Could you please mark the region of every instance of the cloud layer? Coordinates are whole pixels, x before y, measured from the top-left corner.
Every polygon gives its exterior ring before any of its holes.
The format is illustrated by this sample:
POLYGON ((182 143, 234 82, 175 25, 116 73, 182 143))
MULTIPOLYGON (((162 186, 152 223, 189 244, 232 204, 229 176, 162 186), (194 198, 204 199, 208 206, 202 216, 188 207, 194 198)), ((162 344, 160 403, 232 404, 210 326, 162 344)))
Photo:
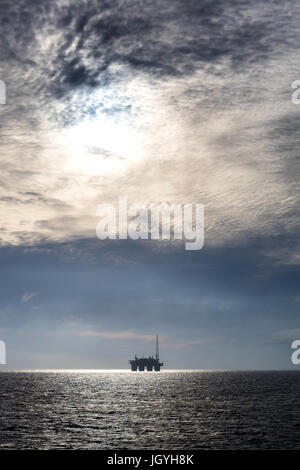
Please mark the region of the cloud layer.
POLYGON ((250 2, 187 1, 139 2, 126 1, 100 2, 73 1, 32 3, 19 0, 13 5, 9 2, 1 16, 1 77, 7 82, 8 104, 1 107, 1 239, 4 244, 35 244, 47 241, 65 241, 85 237, 95 237, 95 211, 98 203, 116 200, 119 194, 126 194, 133 202, 147 203, 159 201, 204 203, 206 208, 206 244, 234 243, 256 236, 295 234, 297 229, 297 133, 298 109, 290 101, 290 84, 297 76, 298 8, 291 2, 250 2))

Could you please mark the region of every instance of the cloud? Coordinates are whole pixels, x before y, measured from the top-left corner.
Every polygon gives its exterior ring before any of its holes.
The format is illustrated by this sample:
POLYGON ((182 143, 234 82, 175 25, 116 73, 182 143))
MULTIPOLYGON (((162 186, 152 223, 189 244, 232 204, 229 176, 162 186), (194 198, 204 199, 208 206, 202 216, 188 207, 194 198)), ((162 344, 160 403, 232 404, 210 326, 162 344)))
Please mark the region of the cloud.
MULTIPOLYGON (((156 336, 152 334, 142 334, 130 331, 111 332, 93 331, 84 331, 77 331, 73 334, 80 336, 89 336, 99 338, 107 339, 130 340, 138 340, 154 342, 156 336)), ((216 339, 208 338, 192 340, 185 340, 177 341, 173 339, 173 342, 168 342, 168 338, 171 338, 167 335, 160 335, 160 340, 161 346, 165 349, 179 349, 207 343, 215 343, 219 340, 216 339)))
POLYGON ((292 340, 299 339, 300 337, 300 328, 292 328, 290 329, 286 329, 279 331, 273 333, 272 336, 274 340, 282 341, 287 340, 294 341, 292 340))
POLYGON ((24 303, 28 302, 29 301, 33 298, 38 295, 38 292, 33 292, 29 293, 25 293, 22 295, 21 302, 24 303))
MULTIPOLYGON (((150 342, 154 343, 155 339, 155 334, 145 334, 132 331, 108 331, 86 330, 73 330, 65 323, 64 329, 49 331, 34 331, 32 334, 36 335, 71 336, 87 337, 114 340, 136 340, 144 342, 150 342)), ((160 347, 164 349, 178 349, 187 348, 198 345, 226 343, 231 344, 236 341, 222 338, 211 338, 189 339, 180 339, 169 335, 163 334, 159 335, 160 347)), ((18 335, 22 332, 18 331, 18 335)))
POLYGON ((154 335, 145 334, 141 334, 130 331, 111 332, 95 331, 88 331, 82 330, 84 331, 78 331, 72 334, 74 334, 80 336, 89 336, 106 339, 122 339, 129 340, 127 339, 133 340, 154 341, 155 337, 154 335))
MULTIPOLYGON (((182 1, 146 2, 142 10, 138 1, 88 2, 76 1, 32 3, 19 0, 14 5, 7 3, 7 18, 15 18, 2 23, 1 78, 7 82, 8 104, 1 107, 1 157, 2 188, 0 195, 1 244, 6 245, 38 246, 47 242, 64 244, 95 237, 95 211, 98 203, 116 201, 119 195, 127 195, 132 202, 148 203, 162 201, 204 203, 206 218, 206 245, 241 244, 254 237, 287 236, 295 237, 297 232, 298 199, 296 190, 297 158, 297 107, 291 104, 289 93, 291 82, 298 77, 296 45, 299 39, 299 15, 293 2, 287 0, 285 9, 276 2, 270 1, 261 6, 261 2, 182 1)), ((288 254, 277 255, 279 263, 288 258, 299 264, 298 246, 289 243, 288 254)))
POLYGON ((205 338, 206 339, 192 340, 188 340, 175 342, 169 343, 163 343, 163 345, 162 345, 164 349, 177 349, 186 348, 197 345, 212 343, 218 343, 217 339, 213 339, 205 338))

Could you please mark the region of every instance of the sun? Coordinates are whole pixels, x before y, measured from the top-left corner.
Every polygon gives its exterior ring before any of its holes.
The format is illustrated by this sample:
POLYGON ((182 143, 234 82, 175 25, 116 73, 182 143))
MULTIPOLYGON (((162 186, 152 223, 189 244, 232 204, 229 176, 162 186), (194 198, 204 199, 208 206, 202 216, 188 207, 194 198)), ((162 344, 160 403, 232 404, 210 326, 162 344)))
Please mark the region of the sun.
POLYGON ((67 153, 67 165, 72 171, 90 175, 100 174, 110 172, 115 172, 127 167, 130 163, 138 160, 141 156, 141 151, 140 140, 135 129, 129 126, 125 121, 121 121, 105 116, 93 118, 87 118, 74 127, 70 128, 63 133, 62 142, 67 153))
POLYGON ((112 119, 98 119, 92 120, 88 119, 67 131, 65 138, 65 144, 69 150, 70 160, 70 164, 76 172, 77 170, 86 174, 95 174, 120 170, 130 162, 138 158, 138 149, 137 140, 134 136, 132 130, 125 124, 121 122, 117 122, 112 119))

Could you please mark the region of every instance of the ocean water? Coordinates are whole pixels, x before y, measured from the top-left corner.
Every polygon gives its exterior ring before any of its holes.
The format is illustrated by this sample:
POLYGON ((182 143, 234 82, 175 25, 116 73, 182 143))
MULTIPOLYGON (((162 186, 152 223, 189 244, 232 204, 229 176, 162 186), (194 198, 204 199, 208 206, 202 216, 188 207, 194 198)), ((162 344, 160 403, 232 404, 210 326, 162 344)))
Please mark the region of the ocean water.
POLYGON ((109 371, 65 371, 29 372, 0 372, 0 449, 151 449, 300 449, 300 372, 189 372, 175 371, 152 373, 109 371))

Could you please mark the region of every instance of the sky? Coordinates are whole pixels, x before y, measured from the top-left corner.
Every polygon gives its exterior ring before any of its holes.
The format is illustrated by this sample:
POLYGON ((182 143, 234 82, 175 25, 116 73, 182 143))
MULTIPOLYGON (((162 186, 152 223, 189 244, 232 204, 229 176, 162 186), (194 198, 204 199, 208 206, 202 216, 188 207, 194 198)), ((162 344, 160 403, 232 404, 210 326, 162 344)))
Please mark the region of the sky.
POLYGON ((148 355, 155 352, 155 333, 160 335, 161 357, 167 369, 291 369, 291 341, 300 339, 299 248, 299 143, 300 107, 292 102, 292 82, 299 79, 300 8, 295 1, 189 0, 53 0, 0 1, 0 79, 6 83, 6 104, 0 107, 0 338, 7 343, 7 368, 111 368, 126 369, 133 354, 148 355), (159 203, 204 204, 205 216, 204 249, 187 252, 181 242, 146 240, 99 240, 96 235, 97 207, 103 203, 117 204, 119 195, 138 205, 159 203))

